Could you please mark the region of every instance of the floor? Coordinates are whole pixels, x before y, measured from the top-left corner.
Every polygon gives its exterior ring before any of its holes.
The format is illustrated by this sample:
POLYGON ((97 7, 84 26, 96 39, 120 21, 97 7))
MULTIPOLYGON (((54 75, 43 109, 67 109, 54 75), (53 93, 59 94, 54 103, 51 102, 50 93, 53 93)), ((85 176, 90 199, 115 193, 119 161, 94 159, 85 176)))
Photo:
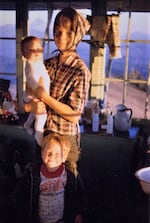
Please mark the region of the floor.
MULTIPOLYGON (((148 196, 144 194, 139 186, 137 194, 133 195, 131 200, 128 198, 123 198, 122 201, 116 198, 110 199, 105 194, 105 200, 104 197, 99 197, 100 193, 92 189, 87 195, 88 199, 88 203, 87 208, 85 215, 85 223, 149 223, 148 216, 148 196)), ((10 223, 15 222, 15 200, 13 197, 13 191, 15 187, 15 181, 12 176, 13 173, 6 174, 6 168, 8 172, 9 167, 5 167, 5 171, 0 170, 0 223, 10 223)), ((98 185, 95 185, 95 188, 98 187, 98 185)), ((1 167, 2 169, 2 164, 1 167)), ((4 164, 3 167, 4 169, 4 164)))
POLYGON ((99 207, 91 207, 91 209, 92 211, 89 210, 90 214, 88 214, 87 221, 85 222, 90 223, 132 223, 148 223, 148 208, 146 198, 145 201, 137 201, 137 203, 133 202, 133 203, 120 204, 119 206, 107 207, 109 206, 103 206, 103 208, 99 207))
MULTIPOLYGON (((89 181, 85 182, 85 186, 87 193, 87 209, 85 213, 85 219, 84 223, 150 223, 149 213, 148 196, 142 190, 138 181, 134 180, 130 182, 130 179, 125 180, 119 179, 116 182, 113 178, 111 182, 100 182, 95 179, 89 179, 89 181)), ((5 140, 0 138, 0 223, 10 223, 15 222, 15 204, 14 191, 16 183, 14 172, 14 156, 9 153, 7 155, 7 159, 1 158, 6 154, 2 154, 2 145, 5 140)), ((7 143, 9 146, 9 139, 7 143)))
MULTIPOLYGON (((125 188, 124 187, 120 188, 120 192, 116 193, 116 188, 113 189, 113 191, 106 193, 107 189, 106 187, 102 194, 101 192, 100 183, 98 186, 98 184, 94 186, 95 189, 90 188, 92 189, 88 192, 88 205, 87 212, 86 223, 150 223, 149 216, 150 212, 149 214, 148 208, 149 210, 150 208, 148 204, 148 195, 145 194, 142 190, 138 182, 135 182, 135 185, 133 186, 134 192, 132 189, 127 192, 125 188), (124 196, 120 196, 124 193, 125 191, 124 196), (96 186, 97 188, 99 187, 100 188, 96 190, 96 186)), ((106 186, 107 187, 107 183, 106 186)))

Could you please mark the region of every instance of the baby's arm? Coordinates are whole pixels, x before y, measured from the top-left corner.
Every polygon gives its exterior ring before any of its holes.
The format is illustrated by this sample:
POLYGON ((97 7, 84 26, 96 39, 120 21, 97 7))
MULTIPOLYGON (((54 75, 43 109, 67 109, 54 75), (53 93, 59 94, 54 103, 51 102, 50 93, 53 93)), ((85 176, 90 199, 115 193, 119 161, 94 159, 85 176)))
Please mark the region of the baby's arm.
MULTIPOLYGON (((38 86, 40 86, 44 87, 44 83, 40 80, 40 76, 41 74, 39 73, 43 73, 44 76, 46 74, 44 73, 45 71, 47 76, 48 75, 44 66, 41 62, 41 65, 40 62, 36 64, 37 63, 32 62, 27 60, 26 63, 25 71, 26 79, 26 89, 24 93, 23 99, 25 103, 30 103, 33 99, 34 98, 38 96, 33 93, 38 86), (43 83, 40 83, 41 82, 43 83)), ((47 83, 45 80, 45 84, 47 83)))
POLYGON ((27 85, 34 90, 39 86, 39 85, 38 81, 39 77, 37 77, 36 72, 36 70, 35 70, 33 65, 27 61, 27 64, 25 69, 26 79, 27 85))
POLYGON ((43 87, 48 94, 50 93, 50 77, 47 70, 46 69, 44 63, 43 66, 41 68, 41 75, 39 81, 40 88, 41 87, 43 87))
POLYGON ((33 96, 32 93, 29 88, 27 82, 26 84, 25 91, 23 91, 23 102, 25 103, 29 103, 33 100, 33 96))

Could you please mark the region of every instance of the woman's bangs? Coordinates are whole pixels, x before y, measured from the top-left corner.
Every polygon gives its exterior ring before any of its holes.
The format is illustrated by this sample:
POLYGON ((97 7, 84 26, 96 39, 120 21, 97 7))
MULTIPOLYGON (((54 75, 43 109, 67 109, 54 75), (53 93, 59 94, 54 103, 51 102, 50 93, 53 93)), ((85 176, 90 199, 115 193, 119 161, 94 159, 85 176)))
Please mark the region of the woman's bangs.
POLYGON ((67 17, 62 15, 59 19, 59 26, 61 23, 61 27, 62 26, 65 28, 70 28, 68 29, 73 30, 72 23, 70 19, 70 18, 67 17))

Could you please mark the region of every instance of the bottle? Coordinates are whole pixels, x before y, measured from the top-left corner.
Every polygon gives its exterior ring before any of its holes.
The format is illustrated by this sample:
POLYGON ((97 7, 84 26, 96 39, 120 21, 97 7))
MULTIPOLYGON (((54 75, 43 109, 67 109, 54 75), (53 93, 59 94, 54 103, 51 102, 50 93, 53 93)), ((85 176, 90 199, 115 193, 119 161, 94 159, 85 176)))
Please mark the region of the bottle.
POLYGON ((100 110, 98 102, 97 101, 93 108, 92 115, 92 132, 99 132, 99 118, 100 110))
POLYGON ((79 122, 80 129, 80 133, 84 133, 84 125, 83 118, 81 116, 79 122))
POLYGON ((113 132, 113 117, 112 112, 108 115, 107 120, 107 129, 106 130, 107 134, 111 134, 112 136, 113 132))
POLYGON ((106 117, 108 117, 110 115, 111 111, 111 107, 109 101, 106 106, 106 117))
POLYGON ((92 120, 92 132, 99 132, 99 113, 93 113, 92 120))

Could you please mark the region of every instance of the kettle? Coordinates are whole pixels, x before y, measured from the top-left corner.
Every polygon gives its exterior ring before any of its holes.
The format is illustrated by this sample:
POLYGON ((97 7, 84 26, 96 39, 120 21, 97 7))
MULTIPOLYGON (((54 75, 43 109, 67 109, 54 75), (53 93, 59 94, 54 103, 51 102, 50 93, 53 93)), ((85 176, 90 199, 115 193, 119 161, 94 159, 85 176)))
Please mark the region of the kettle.
POLYGON ((128 130, 131 126, 132 118, 132 110, 131 108, 127 108, 126 106, 122 104, 118 104, 116 107, 117 111, 116 115, 114 117, 114 126, 116 130, 123 132, 128 131, 128 130))

